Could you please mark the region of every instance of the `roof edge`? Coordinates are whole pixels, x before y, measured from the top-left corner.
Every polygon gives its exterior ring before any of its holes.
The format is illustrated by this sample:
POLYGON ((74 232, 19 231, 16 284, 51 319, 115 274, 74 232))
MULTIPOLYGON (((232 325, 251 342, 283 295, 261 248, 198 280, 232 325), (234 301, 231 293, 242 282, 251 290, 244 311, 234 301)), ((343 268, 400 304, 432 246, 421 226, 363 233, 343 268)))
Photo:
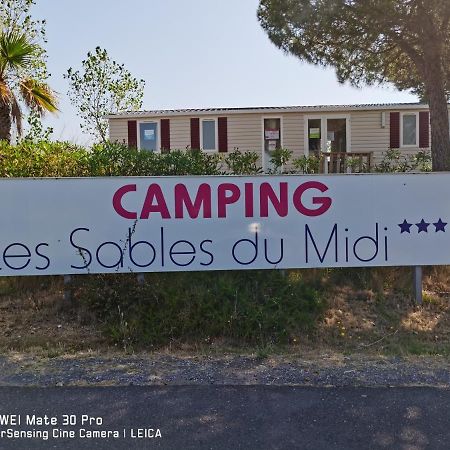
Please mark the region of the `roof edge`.
POLYGON ((312 112, 330 112, 353 111, 384 111, 388 110, 393 111, 397 110, 418 109, 429 109, 429 105, 422 103, 393 103, 391 104, 365 104, 343 105, 327 105, 305 106, 262 107, 222 108, 202 108, 163 110, 133 111, 106 115, 105 118, 110 119, 139 118, 145 117, 172 116, 189 116, 196 115, 200 116, 224 114, 230 115, 239 114, 269 114, 292 113, 299 112, 303 113, 312 112))

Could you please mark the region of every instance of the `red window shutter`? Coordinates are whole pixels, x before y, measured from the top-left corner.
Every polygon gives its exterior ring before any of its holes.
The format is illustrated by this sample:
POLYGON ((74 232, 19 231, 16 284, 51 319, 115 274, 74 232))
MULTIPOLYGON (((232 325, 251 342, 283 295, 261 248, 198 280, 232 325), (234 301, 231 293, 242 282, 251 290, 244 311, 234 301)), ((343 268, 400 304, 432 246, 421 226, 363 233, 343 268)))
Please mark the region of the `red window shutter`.
POLYGON ((200 122, 199 118, 191 118, 190 120, 191 136, 191 149, 195 149, 196 150, 200 149, 200 122))
POLYGON ((170 150, 170 119, 161 119, 160 123, 161 125, 161 152, 164 153, 168 153, 170 150))
POLYGON ((430 136, 429 135, 430 130, 429 123, 429 112, 427 111, 423 111, 419 113, 419 147, 422 148, 429 148, 430 145, 429 140, 430 136))
POLYGON ((398 112, 391 112, 390 115, 390 148, 394 149, 396 148, 400 148, 400 113, 398 112))
POLYGON ((135 120, 131 120, 129 121, 128 122, 128 147, 131 148, 137 148, 137 121, 135 120))
POLYGON ((228 144, 227 123, 227 117, 219 117, 218 120, 218 151, 221 152, 227 152, 228 150, 228 144))

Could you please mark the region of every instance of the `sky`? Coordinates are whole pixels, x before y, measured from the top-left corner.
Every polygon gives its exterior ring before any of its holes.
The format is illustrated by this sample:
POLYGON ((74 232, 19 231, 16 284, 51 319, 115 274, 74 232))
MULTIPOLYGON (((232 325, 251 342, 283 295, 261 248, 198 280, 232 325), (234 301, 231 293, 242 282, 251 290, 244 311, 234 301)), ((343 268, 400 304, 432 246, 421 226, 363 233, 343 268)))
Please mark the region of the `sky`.
POLYGON ((356 88, 338 83, 334 71, 307 64, 292 56, 286 55, 272 44, 255 17, 259 0, 37 0, 32 12, 34 18, 47 20, 47 33, 48 69, 51 74, 50 85, 59 95, 59 112, 57 116, 47 116, 43 124, 54 128, 54 139, 70 140, 81 145, 90 143, 90 138, 80 130, 80 121, 67 96, 68 84, 63 75, 69 67, 78 68, 88 52, 99 46, 106 49, 111 57, 126 67, 135 77, 146 81, 143 109, 156 109, 220 107, 272 106, 406 102, 417 101, 416 97, 388 86, 356 88))

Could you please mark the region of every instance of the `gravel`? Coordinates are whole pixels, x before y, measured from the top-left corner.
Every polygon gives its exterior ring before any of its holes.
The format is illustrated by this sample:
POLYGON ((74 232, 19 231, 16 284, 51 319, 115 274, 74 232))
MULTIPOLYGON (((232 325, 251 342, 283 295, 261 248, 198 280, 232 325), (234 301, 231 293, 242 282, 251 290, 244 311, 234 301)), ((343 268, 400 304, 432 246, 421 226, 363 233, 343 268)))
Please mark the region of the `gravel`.
POLYGON ((332 354, 295 356, 291 355, 270 356, 264 359, 252 355, 194 356, 163 354, 156 353, 127 356, 116 354, 106 356, 90 355, 70 355, 48 358, 27 354, 12 353, 0 356, 0 386, 27 386, 116 385, 122 386, 131 385, 246 385, 330 386, 338 387, 357 386, 365 387, 390 386, 433 386, 446 387, 450 386, 450 361, 443 357, 423 357, 407 358, 358 355, 346 356, 332 354))

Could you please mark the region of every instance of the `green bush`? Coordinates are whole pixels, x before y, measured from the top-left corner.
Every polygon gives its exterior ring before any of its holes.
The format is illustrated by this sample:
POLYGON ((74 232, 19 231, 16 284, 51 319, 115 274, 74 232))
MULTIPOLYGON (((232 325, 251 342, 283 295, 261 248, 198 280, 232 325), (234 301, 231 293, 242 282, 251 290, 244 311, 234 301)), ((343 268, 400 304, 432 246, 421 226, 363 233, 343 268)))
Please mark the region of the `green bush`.
POLYGON ((270 152, 270 162, 272 169, 268 172, 275 174, 282 173, 284 170, 284 166, 289 163, 291 157, 292 157, 293 153, 290 149, 280 148, 270 152))
POLYGON ((89 176, 89 152, 85 149, 70 143, 64 142, 49 142, 43 141, 38 143, 34 143, 30 141, 24 141, 15 146, 10 145, 4 141, 0 141, 0 177, 56 177, 79 176, 89 176))
MULTIPOLYGON (((89 149, 66 142, 57 142, 41 141, 36 143, 28 140, 24 140, 17 145, 12 145, 0 140, 0 177, 59 177, 108 176, 219 175, 223 174, 250 175, 263 173, 263 169, 259 166, 260 158, 258 153, 249 151, 241 152, 236 149, 228 154, 209 153, 198 150, 174 150, 169 153, 156 153, 130 149, 125 145, 116 143, 98 144, 89 149)), ((373 169, 377 172, 394 172, 431 171, 431 154, 426 151, 419 151, 416 155, 406 156, 396 149, 391 149, 384 153, 381 162, 373 169)), ((308 157, 304 156, 291 160, 292 152, 286 149, 279 149, 272 153, 271 162, 273 169, 268 172, 277 173, 285 166, 290 165, 289 173, 313 174, 319 172, 320 158, 313 155, 308 157)), ((349 165, 359 164, 359 159, 348 158, 349 165)))
POLYGON ((292 163, 295 172, 303 174, 316 174, 320 172, 321 157, 317 155, 312 155, 308 156, 302 156, 293 160, 292 163))
POLYGON ((139 286, 135 275, 125 274, 80 277, 82 284, 78 289, 77 297, 100 317, 104 323, 106 332, 118 343, 125 346, 131 344, 158 346, 181 342, 207 342, 211 339, 224 338, 231 344, 239 342, 260 345, 272 343, 285 343, 297 333, 313 327, 324 306, 318 290, 302 280, 299 270, 284 274, 279 271, 228 271, 224 272, 158 273, 147 274, 145 284, 139 286))
POLYGON ((161 154, 130 149, 122 144, 109 143, 94 146, 90 150, 65 142, 45 142, 33 143, 28 141, 24 141, 15 146, 8 144, 4 141, 0 141, 0 177, 64 177, 105 176, 146 176, 169 175, 218 175, 222 173, 220 156, 199 151, 182 151, 178 150, 161 154))
POLYGON ((403 155, 399 149, 388 149, 383 155, 383 157, 379 164, 375 166, 374 171, 381 173, 401 173, 415 171, 428 172, 432 170, 432 161, 430 152, 425 150, 421 150, 414 155, 403 155))
POLYGON ((233 149, 235 150, 227 155, 224 160, 229 172, 236 175, 248 175, 259 174, 263 172, 263 168, 258 165, 260 159, 257 153, 248 151, 242 152, 237 149, 233 149))

